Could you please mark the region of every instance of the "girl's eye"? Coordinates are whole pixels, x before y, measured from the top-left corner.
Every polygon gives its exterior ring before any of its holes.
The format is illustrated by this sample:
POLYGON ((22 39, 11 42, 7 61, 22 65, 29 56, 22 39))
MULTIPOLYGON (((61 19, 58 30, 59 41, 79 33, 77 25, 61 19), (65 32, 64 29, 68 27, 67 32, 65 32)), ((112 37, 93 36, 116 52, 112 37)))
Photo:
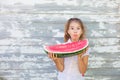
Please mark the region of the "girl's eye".
POLYGON ((70 28, 73 30, 75 28, 70 28))
POLYGON ((78 31, 80 28, 77 28, 78 31))

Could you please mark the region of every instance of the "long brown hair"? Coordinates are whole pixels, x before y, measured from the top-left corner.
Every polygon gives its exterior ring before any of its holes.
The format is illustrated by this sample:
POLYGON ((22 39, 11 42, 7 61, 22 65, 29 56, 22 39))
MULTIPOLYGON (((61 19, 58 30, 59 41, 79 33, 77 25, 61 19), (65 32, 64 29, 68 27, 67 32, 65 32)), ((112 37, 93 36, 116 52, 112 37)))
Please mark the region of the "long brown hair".
POLYGON ((64 37, 64 41, 67 42, 68 40, 69 38, 70 40, 70 35, 68 34, 68 30, 71 22, 74 21, 79 23, 81 27, 82 31, 82 33, 79 39, 81 40, 85 38, 85 26, 84 26, 82 21, 80 19, 76 18, 70 18, 65 25, 64 37))

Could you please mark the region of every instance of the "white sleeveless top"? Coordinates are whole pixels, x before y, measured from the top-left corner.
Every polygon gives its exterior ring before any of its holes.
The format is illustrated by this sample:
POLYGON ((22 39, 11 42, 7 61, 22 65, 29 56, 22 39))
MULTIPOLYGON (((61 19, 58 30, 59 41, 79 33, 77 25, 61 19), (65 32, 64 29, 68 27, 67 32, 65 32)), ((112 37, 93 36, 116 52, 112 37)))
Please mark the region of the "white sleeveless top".
MULTIPOLYGON (((84 80, 84 78, 80 72, 78 66, 78 61, 77 54, 76 56, 68 57, 64 58, 64 71, 62 72, 58 72, 58 80, 84 80)), ((89 50, 83 55, 84 56, 89 55, 89 50)), ((67 43, 72 41, 70 40, 69 39, 67 43)))

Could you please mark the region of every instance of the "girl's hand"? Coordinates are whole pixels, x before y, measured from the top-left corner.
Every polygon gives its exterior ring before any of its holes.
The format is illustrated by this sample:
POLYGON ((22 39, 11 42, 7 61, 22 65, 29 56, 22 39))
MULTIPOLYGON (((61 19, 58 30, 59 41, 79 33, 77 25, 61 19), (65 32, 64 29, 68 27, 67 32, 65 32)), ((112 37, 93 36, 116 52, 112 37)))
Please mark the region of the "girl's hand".
POLYGON ((64 59, 62 58, 57 58, 57 55, 53 53, 48 53, 48 57, 52 59, 56 66, 59 71, 62 72, 64 69, 64 59))
POLYGON ((79 59, 80 57, 81 59, 83 55, 84 53, 84 52, 80 54, 78 54, 79 59))
POLYGON ((81 58, 83 58, 81 57, 85 54, 89 47, 88 47, 80 54, 78 54, 78 57, 81 58))
POLYGON ((48 53, 48 57, 52 59, 53 60, 59 59, 56 57, 58 56, 53 53, 48 53))

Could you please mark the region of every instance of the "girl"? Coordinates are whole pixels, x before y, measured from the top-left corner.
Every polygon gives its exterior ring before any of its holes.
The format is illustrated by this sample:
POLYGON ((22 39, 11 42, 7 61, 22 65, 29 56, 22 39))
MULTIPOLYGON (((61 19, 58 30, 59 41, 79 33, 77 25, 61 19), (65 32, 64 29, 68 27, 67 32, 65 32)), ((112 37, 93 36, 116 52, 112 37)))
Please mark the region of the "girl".
MULTIPOLYGON (((58 80, 84 80, 84 75, 87 69, 88 63, 88 61, 89 53, 87 48, 86 51, 85 51, 81 54, 75 56, 63 58, 57 58, 56 54, 55 56, 54 53, 49 53, 48 56, 53 60, 55 64, 57 69, 58 69, 58 80)), ((81 20, 77 18, 70 18, 67 22, 65 26, 65 28, 64 41, 68 43, 71 42, 79 41, 80 40, 85 39, 85 29, 83 24, 81 20)))

